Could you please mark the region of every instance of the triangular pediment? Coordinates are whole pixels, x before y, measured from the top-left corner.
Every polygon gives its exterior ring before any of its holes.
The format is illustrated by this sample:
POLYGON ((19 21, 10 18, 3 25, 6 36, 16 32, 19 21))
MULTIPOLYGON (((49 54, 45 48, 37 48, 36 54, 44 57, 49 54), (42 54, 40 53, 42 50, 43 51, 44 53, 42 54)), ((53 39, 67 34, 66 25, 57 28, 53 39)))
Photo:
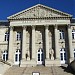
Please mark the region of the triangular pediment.
POLYGON ((72 15, 65 13, 60 11, 46 6, 39 4, 37 5, 36 5, 32 7, 22 11, 16 14, 9 16, 8 19, 22 19, 35 18, 44 18, 57 17, 72 17, 72 15))

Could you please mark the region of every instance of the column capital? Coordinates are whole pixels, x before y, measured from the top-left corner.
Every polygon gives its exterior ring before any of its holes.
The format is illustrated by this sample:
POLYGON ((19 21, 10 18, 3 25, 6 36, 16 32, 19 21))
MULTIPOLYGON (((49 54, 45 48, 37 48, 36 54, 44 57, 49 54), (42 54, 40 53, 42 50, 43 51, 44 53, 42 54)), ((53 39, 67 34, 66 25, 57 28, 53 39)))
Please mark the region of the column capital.
POLYGON ((36 26, 32 25, 32 29, 35 29, 36 26))
POLYGON ((58 27, 57 23, 56 25, 55 23, 54 28, 57 29, 58 27))
POLYGON ((69 27, 67 28, 71 28, 71 25, 70 24, 66 25, 69 27))
POLYGON ((15 28, 12 26, 10 26, 10 30, 13 30, 15 28))
POLYGON ((49 26, 50 25, 44 25, 47 30, 49 26))
POLYGON ((27 26, 22 26, 24 30, 25 28, 26 30, 27 26))

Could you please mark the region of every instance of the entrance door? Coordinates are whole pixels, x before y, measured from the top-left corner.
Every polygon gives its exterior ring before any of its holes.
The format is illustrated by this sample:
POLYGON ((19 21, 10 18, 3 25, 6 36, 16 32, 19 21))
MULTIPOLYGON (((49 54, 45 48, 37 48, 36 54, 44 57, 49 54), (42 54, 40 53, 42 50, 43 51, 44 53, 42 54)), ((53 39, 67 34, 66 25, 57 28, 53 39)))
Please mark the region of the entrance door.
POLYGON ((44 63, 44 58, 43 54, 44 56, 43 51, 41 48, 38 50, 37 57, 37 64, 40 65, 44 63))
POLYGON ((15 65, 19 65, 21 56, 20 51, 21 50, 17 50, 15 53, 15 58, 14 62, 15 60, 15 65))
POLYGON ((65 64, 67 60, 67 56, 66 52, 64 48, 63 47, 60 51, 60 52, 61 64, 65 64))

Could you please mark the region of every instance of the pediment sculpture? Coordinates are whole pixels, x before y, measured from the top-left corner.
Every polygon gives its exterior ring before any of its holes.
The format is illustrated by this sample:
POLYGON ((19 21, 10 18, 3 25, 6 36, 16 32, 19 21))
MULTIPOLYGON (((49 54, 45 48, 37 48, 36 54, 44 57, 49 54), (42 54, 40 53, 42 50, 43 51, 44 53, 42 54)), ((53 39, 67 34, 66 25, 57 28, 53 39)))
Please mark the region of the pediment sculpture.
POLYGON ((71 17, 72 15, 65 13, 55 9, 49 7, 41 4, 38 4, 34 6, 24 10, 20 12, 15 14, 8 17, 6 18, 11 19, 27 19, 30 18, 28 19, 37 18, 43 18, 56 17, 71 17))

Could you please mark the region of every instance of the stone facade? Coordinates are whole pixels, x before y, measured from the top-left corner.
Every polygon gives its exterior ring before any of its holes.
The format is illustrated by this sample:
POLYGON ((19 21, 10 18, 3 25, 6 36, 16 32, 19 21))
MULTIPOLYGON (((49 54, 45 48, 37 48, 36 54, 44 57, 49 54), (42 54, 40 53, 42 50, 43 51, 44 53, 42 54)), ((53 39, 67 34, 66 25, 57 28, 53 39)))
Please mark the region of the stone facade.
POLYGON ((8 17, 8 21, 1 21, 0 28, 0 50, 1 58, 6 61, 7 61, 13 65, 18 65, 22 67, 26 67, 39 65, 52 66, 60 66, 62 64, 68 64, 72 61, 74 60, 75 52, 75 32, 74 34, 75 27, 75 23, 71 21, 75 20, 73 18, 72 20, 72 15, 65 13, 49 7, 39 4, 32 7, 22 11, 18 13, 8 17))

